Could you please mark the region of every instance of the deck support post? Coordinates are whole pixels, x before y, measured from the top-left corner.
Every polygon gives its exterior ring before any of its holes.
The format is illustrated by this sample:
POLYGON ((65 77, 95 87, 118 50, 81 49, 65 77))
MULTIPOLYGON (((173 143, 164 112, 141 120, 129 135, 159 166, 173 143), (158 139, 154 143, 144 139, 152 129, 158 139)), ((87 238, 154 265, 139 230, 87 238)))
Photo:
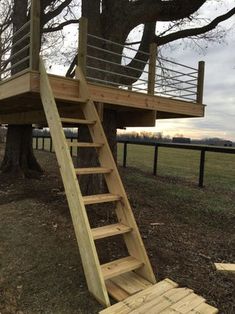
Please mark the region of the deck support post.
POLYGON ((79 21, 79 38, 78 57, 78 64, 79 68, 80 68, 85 76, 86 76, 86 70, 87 52, 87 45, 88 23, 88 19, 84 17, 81 17, 79 21))
POLYGON ((30 24, 30 70, 37 71, 39 71, 39 62, 40 44, 41 40, 40 21, 40 0, 32 0, 31 3, 30 24))
POLYGON ((203 188, 204 184, 204 178, 205 162, 205 156, 206 150, 204 149, 201 150, 200 163, 199 179, 199 187, 203 188))
POLYGON ((152 95, 154 95, 155 87, 155 82, 156 70, 157 52, 157 44, 153 43, 150 46, 150 52, 149 65, 148 82, 148 93, 152 95))
POLYGON ((197 103, 202 104, 203 102, 203 98, 204 82, 205 65, 205 63, 204 61, 200 61, 198 64, 198 72, 197 89, 197 103))

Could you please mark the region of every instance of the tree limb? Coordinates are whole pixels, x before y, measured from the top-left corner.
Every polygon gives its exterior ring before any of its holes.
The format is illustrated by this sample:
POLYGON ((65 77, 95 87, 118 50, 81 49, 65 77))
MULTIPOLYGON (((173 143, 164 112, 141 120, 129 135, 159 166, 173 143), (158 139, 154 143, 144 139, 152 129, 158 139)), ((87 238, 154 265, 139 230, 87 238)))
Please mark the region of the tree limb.
POLYGON ((53 27, 48 27, 43 29, 43 33, 49 33, 62 30, 65 26, 72 24, 78 24, 79 22, 79 20, 77 19, 71 19, 73 20, 69 20, 62 23, 57 26, 53 27))
POLYGON ((166 35, 162 37, 156 36, 154 40, 158 45, 159 46, 163 45, 170 42, 180 39, 188 37, 196 36, 202 34, 204 34, 212 30, 218 26, 218 24, 228 19, 234 15, 235 15, 235 7, 229 11, 225 14, 219 16, 212 21, 208 24, 202 27, 196 28, 187 29, 179 31, 166 35))

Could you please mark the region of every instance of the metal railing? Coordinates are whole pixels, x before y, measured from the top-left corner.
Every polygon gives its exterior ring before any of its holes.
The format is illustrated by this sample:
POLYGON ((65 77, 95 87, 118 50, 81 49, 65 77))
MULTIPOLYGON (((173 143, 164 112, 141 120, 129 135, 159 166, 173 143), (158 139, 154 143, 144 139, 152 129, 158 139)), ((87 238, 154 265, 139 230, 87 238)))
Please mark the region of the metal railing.
MULTIPOLYGON (((148 47, 141 50, 141 46, 136 48, 135 44, 122 44, 88 33, 88 22, 85 18, 81 18, 79 24, 78 64, 85 74, 89 81, 98 84, 102 84, 148 94, 183 100, 202 104, 203 100, 204 66, 204 62, 199 62, 198 68, 194 68, 162 57, 158 57, 157 52, 157 45, 153 43, 148 47)), ((4 80, 15 74, 27 69, 39 71, 40 37, 40 1, 36 0, 31 0, 30 11, 30 19, 19 29, 14 32, 12 23, 6 30, 6 38, 0 46, 0 80, 4 80)))
POLYGON ((30 69, 31 70, 38 70, 38 64, 40 48, 40 2, 37 0, 31 0, 31 3, 29 3, 30 15, 29 20, 24 23, 19 29, 15 30, 14 29, 15 26, 11 22, 4 30, 1 34, 0 43, 0 81, 4 81, 14 75, 30 69))
POLYGON ((145 51, 135 47, 135 44, 122 44, 91 34, 87 33, 87 21, 83 17, 80 21, 79 32, 79 40, 78 63, 85 73, 88 80, 94 83, 108 85, 133 91, 193 102, 202 104, 203 100, 204 70, 204 62, 200 61, 197 68, 185 65, 166 58, 158 57, 156 44, 151 44, 149 48, 145 51))

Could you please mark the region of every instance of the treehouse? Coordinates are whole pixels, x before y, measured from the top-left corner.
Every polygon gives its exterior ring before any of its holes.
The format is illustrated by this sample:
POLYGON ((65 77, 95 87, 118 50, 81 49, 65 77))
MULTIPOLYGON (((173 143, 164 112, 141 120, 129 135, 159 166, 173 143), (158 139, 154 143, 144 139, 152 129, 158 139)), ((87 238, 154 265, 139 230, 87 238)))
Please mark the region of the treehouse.
POLYGON ((117 111, 117 127, 136 126, 154 126, 156 119, 191 117, 203 117, 205 108, 202 103, 203 89, 203 63, 196 69, 157 57, 156 45, 151 45, 149 52, 137 50, 129 46, 124 47, 117 43, 87 33, 87 21, 83 17, 80 22, 78 56, 74 63, 71 78, 48 74, 39 50, 40 42, 40 1, 32 0, 30 20, 13 35, 6 47, 2 47, 0 94, 0 124, 38 124, 49 127, 65 190, 82 261, 84 271, 89 291, 97 300, 108 308, 100 313, 143 313, 147 310, 152 313, 159 313, 165 310, 181 313, 217 313, 217 309, 207 304, 205 299, 186 288, 179 288, 175 282, 166 279, 157 283, 130 205, 102 126, 102 112, 107 108, 117 111), (101 265, 95 243, 101 239, 105 239, 121 235, 128 255, 101 265), (116 214, 116 223, 108 225, 101 225, 91 228, 87 214, 87 207, 94 204, 99 204, 102 211, 102 203, 110 203, 116 214), (89 148, 96 150, 100 166, 85 168, 75 168, 68 147, 72 145, 80 149, 89 148), (80 176, 98 174, 103 176, 107 186, 107 193, 94 195, 82 195, 79 183, 80 176), (63 127, 78 127, 85 124, 90 131, 91 141, 71 143, 66 140, 63 127), (120 302, 111 306, 110 297, 120 302))

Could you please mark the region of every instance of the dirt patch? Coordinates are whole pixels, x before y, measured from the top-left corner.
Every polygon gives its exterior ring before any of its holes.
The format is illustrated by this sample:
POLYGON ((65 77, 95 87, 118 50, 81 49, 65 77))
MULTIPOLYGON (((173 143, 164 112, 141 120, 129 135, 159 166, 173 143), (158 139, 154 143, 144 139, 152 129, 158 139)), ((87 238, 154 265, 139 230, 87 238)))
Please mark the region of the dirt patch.
MULTIPOLYGON (((38 313, 97 313, 102 308, 87 291, 85 280, 70 217, 54 155, 38 151, 37 157, 46 171, 43 177, 39 180, 30 180, 14 182, 5 180, 4 176, 0 175, 0 314, 23 313, 33 314, 38 313)), ((218 307, 221 313, 235 313, 234 292, 234 277, 227 275, 218 274, 213 267, 213 262, 234 262, 234 217, 233 213, 210 212, 203 210, 200 201, 200 190, 195 187, 184 186, 184 182, 168 182, 166 178, 155 178, 133 169, 122 169, 121 173, 142 235, 155 272, 159 280, 167 277, 178 282, 182 286, 190 287, 207 299, 210 304, 218 307), (190 188, 195 192, 195 199, 173 196, 169 192, 172 185, 179 185, 179 189, 190 188)), ((98 245, 101 261, 117 258, 125 253, 121 248, 119 239, 107 243, 100 241, 98 245)), ((104 224, 114 220, 107 207, 102 213, 97 210, 89 213, 93 224, 100 222, 104 224)))

